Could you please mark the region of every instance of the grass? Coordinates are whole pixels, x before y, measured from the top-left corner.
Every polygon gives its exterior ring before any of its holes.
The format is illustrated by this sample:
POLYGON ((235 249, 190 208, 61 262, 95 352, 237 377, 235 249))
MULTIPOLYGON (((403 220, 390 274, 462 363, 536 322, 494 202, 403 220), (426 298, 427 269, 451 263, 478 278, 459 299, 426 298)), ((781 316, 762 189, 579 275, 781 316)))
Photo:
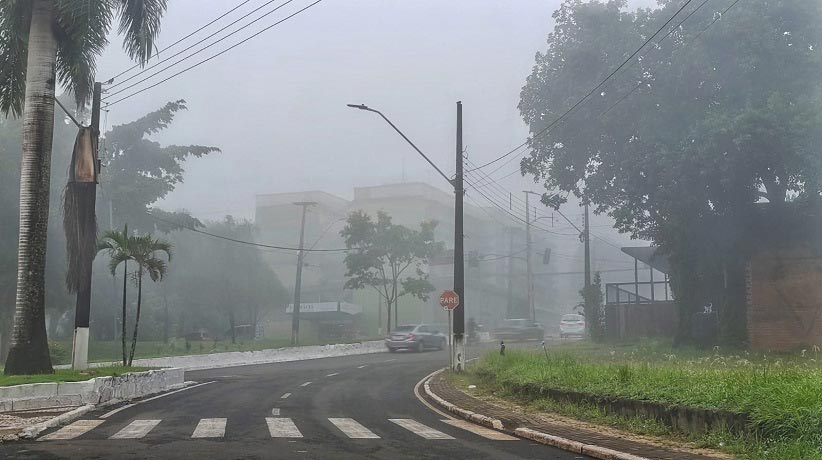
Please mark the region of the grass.
POLYGON ((137 372, 149 370, 149 368, 133 367, 129 368, 120 366, 114 366, 110 367, 102 367, 89 369, 84 371, 64 370, 57 370, 52 374, 22 375, 8 376, 0 374, 0 386, 7 386, 34 383, 61 382, 72 382, 88 380, 95 377, 108 376, 115 376, 130 372, 137 372))
MULTIPOLYGON (((137 343, 135 359, 177 356, 239 351, 255 351, 267 349, 290 347, 290 338, 271 338, 260 340, 238 340, 234 345, 229 341, 192 341, 187 343, 182 339, 173 339, 167 343, 160 341, 142 341, 137 343)), ((117 341, 93 341, 89 344, 89 361, 94 362, 119 362, 122 358, 121 343, 117 341)), ((54 364, 69 364, 71 355, 71 341, 66 341, 50 342, 54 364), (55 349, 61 350, 55 354, 55 349)), ((301 341, 301 345, 323 345, 330 342, 310 339, 301 341)), ((130 348, 130 341, 126 344, 130 348)))
POLYGON ((619 427, 636 433, 675 436, 670 430, 653 421, 613 417, 592 406, 560 403, 543 396, 548 388, 599 395, 651 401, 664 404, 726 410, 749 414, 755 431, 742 438, 723 432, 692 436, 692 440, 706 446, 719 447, 749 459, 822 459, 822 369, 818 348, 791 354, 753 354, 743 351, 715 349, 709 352, 697 350, 674 350, 667 344, 654 342, 618 347, 581 342, 552 348, 546 353, 509 351, 505 357, 490 353, 474 367, 473 375, 498 394, 516 399, 534 408, 556 412, 580 419, 619 427))

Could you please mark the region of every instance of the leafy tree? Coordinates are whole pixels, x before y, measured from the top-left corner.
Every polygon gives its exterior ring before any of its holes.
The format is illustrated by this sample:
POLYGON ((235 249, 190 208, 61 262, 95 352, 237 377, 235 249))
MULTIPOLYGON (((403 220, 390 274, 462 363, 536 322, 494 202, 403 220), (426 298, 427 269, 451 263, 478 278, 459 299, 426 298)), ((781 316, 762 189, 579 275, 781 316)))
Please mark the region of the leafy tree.
MULTIPOLYGON (((737 343, 745 338, 743 266, 748 255, 763 242, 763 222, 784 220, 786 215, 808 212, 798 203, 820 203, 820 151, 822 88, 816 76, 822 71, 819 47, 822 43, 822 3, 779 0, 751 2, 724 15, 709 3, 664 40, 644 52, 549 133, 530 139, 530 155, 522 160, 521 167, 549 190, 543 198, 544 203, 559 207, 569 192, 596 205, 596 211, 611 214, 620 230, 656 243, 671 257, 673 287, 680 310, 680 339, 687 339, 693 310, 708 300, 721 305, 723 337, 737 343)), ((556 26, 548 38, 548 51, 537 54, 534 69, 521 93, 520 112, 534 134, 542 130, 604 78, 672 14, 680 4, 666 0, 656 9, 627 10, 625 1, 587 2, 567 0, 554 15, 556 26)))
POLYGON ((386 212, 378 211, 376 221, 363 211, 356 211, 349 214, 345 226, 340 233, 349 249, 344 260, 346 267, 346 289, 362 289, 370 286, 386 301, 387 313, 386 330, 391 331, 391 308, 401 296, 411 295, 422 300, 427 300, 428 294, 434 290, 425 270, 429 257, 442 250, 443 244, 434 240, 435 221, 425 221, 420 224, 420 231, 391 223, 391 218, 386 212), (413 271, 413 275, 403 277, 409 269, 413 271))
POLYGON ((159 32, 160 20, 166 8, 166 0, 104 0, 92 2, 85 0, 1 0, 0 5, 0 109, 4 114, 22 115, 22 154, 19 237, 17 262, 18 270, 15 323, 12 344, 5 366, 6 374, 51 373, 52 369, 47 344, 44 313, 46 248, 49 208, 50 177, 55 89, 57 81, 71 91, 80 106, 86 102, 93 84, 96 58, 105 48, 114 12, 120 17, 119 32, 124 35, 124 47, 129 56, 143 64, 151 57, 154 48, 154 39, 159 32))
POLYGON ((157 228, 164 231, 171 228, 164 221, 173 221, 185 226, 202 226, 185 213, 168 213, 150 207, 173 190, 175 186, 183 181, 183 163, 191 157, 199 158, 210 153, 220 152, 220 148, 200 145, 179 146, 175 145, 164 146, 147 138, 168 128, 177 112, 187 109, 183 99, 166 104, 161 108, 129 123, 115 126, 106 133, 101 152, 105 147, 105 170, 101 177, 101 188, 103 199, 99 201, 98 215, 108 215, 108 205, 112 206, 114 227, 118 227, 127 222, 138 231, 150 232, 157 228), (160 219, 152 218, 152 214, 160 219))
POLYGON ((110 258, 109 267, 113 276, 120 263, 124 263, 123 286, 123 319, 122 328, 123 366, 131 366, 134 358, 136 347, 142 304, 143 278, 146 273, 152 281, 157 282, 162 280, 167 270, 167 262, 156 255, 157 251, 165 253, 168 261, 171 261, 172 251, 171 244, 163 240, 155 239, 150 235, 129 235, 127 225, 122 232, 110 231, 105 233, 99 244, 98 249, 107 251, 110 258), (138 289, 136 312, 130 351, 126 360, 126 304, 128 272, 127 265, 129 260, 134 262, 137 266, 137 271, 131 276, 138 289))

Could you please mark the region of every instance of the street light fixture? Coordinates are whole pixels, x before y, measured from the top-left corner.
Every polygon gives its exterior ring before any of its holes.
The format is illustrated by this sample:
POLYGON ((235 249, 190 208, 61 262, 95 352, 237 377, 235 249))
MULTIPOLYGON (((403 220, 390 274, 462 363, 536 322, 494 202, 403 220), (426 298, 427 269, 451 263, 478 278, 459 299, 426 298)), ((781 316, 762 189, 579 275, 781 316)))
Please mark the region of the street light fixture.
POLYGON ((465 301, 464 278, 464 245, 463 222, 463 199, 464 195, 463 178, 462 112, 462 102, 457 102, 456 175, 452 180, 380 111, 369 107, 364 104, 347 104, 348 107, 371 112, 378 114, 387 123, 410 145, 454 188, 455 196, 455 222, 454 245, 454 290, 459 298, 459 303, 453 311, 453 332, 452 369, 458 372, 464 368, 465 359, 464 324, 465 301))

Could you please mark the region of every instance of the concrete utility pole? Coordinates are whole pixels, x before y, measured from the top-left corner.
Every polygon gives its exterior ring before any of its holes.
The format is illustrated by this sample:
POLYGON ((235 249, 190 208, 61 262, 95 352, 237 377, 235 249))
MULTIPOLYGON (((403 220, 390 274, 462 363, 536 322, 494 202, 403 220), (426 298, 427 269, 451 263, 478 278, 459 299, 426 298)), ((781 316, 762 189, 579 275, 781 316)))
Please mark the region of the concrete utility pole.
MULTIPOLYGON (((513 285, 514 263, 515 257, 508 257, 507 268, 508 272, 507 287, 507 307, 506 318, 511 318, 513 313, 513 285)), ((509 226, 509 249, 508 254, 514 254, 514 228, 509 226)))
POLYGON ((587 201, 584 206, 584 228, 583 237, 584 241, 585 275, 584 285, 587 289, 591 284, 591 271, 590 248, 590 238, 589 207, 587 201))
POLYGON ((462 103, 457 101, 456 153, 456 173, 453 183, 455 191, 454 275, 454 289, 459 298, 459 303, 453 312, 454 354, 453 370, 459 372, 464 369, 465 349, 464 333, 465 311, 464 262, 463 204, 464 193, 463 178, 463 154, 462 103))
POLYGON ((526 214, 526 243, 527 285, 528 305, 530 317, 532 321, 536 321, 535 309, 534 288, 533 274, 532 251, 531 226, 529 198, 531 194, 540 196, 538 193, 531 191, 524 191, 526 202, 525 210, 526 214))
POLYGON ((304 233, 307 208, 318 203, 305 201, 303 202, 296 202, 292 204, 302 207, 302 212, 298 254, 294 296, 294 303, 292 311, 292 345, 299 345, 299 332, 300 310, 301 300, 300 302, 302 269, 304 262, 304 233))
MULTIPOLYGON (((80 277, 80 283, 76 296, 75 319, 72 354, 72 370, 84 370, 88 368, 88 351, 90 316, 92 266, 93 258, 88 258, 87 263, 79 269, 86 273, 80 277)), ((83 215, 79 218, 86 221, 95 219, 96 189, 96 184, 98 180, 99 168, 98 151, 100 131, 100 117, 102 84, 96 81, 93 88, 91 122, 91 136, 93 160, 93 176, 90 183, 91 189, 89 193, 88 214, 83 215)), ((74 160, 71 168, 75 167, 74 160)))

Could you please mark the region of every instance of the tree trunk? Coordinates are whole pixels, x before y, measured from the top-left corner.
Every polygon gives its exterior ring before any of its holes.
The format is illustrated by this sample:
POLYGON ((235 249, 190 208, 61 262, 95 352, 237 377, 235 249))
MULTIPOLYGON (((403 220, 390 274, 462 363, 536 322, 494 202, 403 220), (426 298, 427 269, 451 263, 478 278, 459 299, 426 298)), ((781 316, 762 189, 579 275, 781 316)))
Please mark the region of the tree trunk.
POLYGON ((57 41, 53 30, 55 3, 51 0, 33 0, 31 23, 29 31, 25 97, 24 102, 19 232, 17 265, 18 271, 14 326, 12 341, 5 367, 5 374, 32 374, 53 372, 48 347, 44 312, 45 270, 49 206, 50 166, 53 131, 57 41))
POLYGON ((127 259, 124 263, 124 267, 122 297, 122 307, 121 332, 122 354, 123 367, 127 365, 127 349, 126 345, 127 335, 127 295, 127 259))
POLYGON ((228 312, 228 316, 230 327, 231 343, 234 344, 236 343, 236 330, 234 312, 232 307, 228 312))
POLYGON ((164 343, 168 344, 170 333, 170 321, 168 305, 167 294, 165 287, 163 287, 164 309, 164 329, 163 331, 164 343))
POLYGON ((386 330, 386 334, 390 334, 391 330, 391 326, 392 310, 391 312, 392 306, 392 302, 388 299, 386 299, 387 309, 387 317, 386 330))
POLYGON ((142 290, 142 283, 143 269, 141 265, 138 269, 138 290, 137 305, 134 328, 133 331, 131 348, 128 361, 128 367, 132 366, 136 348, 138 334, 138 330, 141 310, 142 290))

